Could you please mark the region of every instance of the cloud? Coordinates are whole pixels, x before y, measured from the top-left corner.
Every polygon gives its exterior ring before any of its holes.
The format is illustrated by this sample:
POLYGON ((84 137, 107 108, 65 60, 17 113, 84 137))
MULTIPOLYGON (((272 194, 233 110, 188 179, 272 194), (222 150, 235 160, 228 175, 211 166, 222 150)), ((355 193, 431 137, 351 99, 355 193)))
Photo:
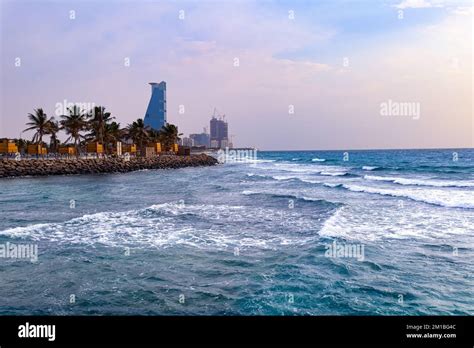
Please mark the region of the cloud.
POLYGON ((400 9, 415 8, 430 8, 434 6, 429 2, 426 0, 403 0, 400 4, 392 6, 400 9))
POLYGON ((474 14, 474 6, 469 7, 465 7, 461 6, 450 10, 450 13, 457 15, 470 15, 474 14))

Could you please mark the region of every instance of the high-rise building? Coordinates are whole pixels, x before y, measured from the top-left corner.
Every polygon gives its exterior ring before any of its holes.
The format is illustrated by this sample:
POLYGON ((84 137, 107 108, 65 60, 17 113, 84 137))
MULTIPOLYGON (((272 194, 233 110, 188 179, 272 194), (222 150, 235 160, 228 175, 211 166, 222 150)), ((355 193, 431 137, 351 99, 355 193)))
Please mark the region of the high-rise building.
POLYGON ((150 84, 152 88, 152 92, 151 96, 146 112, 144 119, 144 124, 156 130, 160 129, 167 123, 166 117, 167 113, 166 100, 166 82, 163 81, 159 83, 152 82, 150 84))
POLYGON ((219 147, 219 142, 216 140, 211 140, 210 145, 211 148, 219 148, 220 146, 219 147))
POLYGON ((194 134, 190 134, 189 136, 194 142, 194 146, 202 146, 209 147, 210 145, 210 138, 209 134, 204 131, 203 133, 194 134))
POLYGON ((227 146, 228 140, 228 124, 222 119, 218 119, 213 116, 210 122, 210 137, 211 147, 223 148, 223 147, 227 146))

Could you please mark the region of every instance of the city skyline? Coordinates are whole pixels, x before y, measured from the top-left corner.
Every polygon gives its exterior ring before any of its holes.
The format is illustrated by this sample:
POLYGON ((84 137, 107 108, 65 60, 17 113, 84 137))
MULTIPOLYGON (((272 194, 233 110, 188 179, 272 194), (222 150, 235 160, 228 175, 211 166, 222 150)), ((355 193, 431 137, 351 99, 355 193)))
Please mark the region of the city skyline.
POLYGON ((254 146, 260 149, 277 150, 404 148, 453 148, 473 146, 472 95, 472 5, 466 1, 426 1, 400 0, 381 3, 350 1, 341 4, 237 1, 229 3, 159 2, 74 2, 63 4, 2 1, 2 70, 0 135, 16 139, 24 128, 24 119, 34 108, 43 107, 49 116, 53 116, 56 103, 64 101, 104 105, 123 126, 144 115, 149 97, 149 80, 168 82, 168 121, 177 125, 183 134, 196 133, 207 122, 214 106, 226 111, 236 137, 234 146, 254 146), (401 109, 413 102, 418 115, 381 112, 386 104, 401 109), (21 24, 16 18, 25 16, 21 24))

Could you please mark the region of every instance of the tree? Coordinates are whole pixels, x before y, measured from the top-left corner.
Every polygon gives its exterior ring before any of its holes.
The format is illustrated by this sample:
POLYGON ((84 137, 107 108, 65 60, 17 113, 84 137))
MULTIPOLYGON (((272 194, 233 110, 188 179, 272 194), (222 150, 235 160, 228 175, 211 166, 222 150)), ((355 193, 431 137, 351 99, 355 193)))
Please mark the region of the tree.
POLYGON ((33 137, 32 141, 36 144, 42 143, 42 139, 44 135, 48 133, 49 121, 47 115, 42 108, 34 109, 34 114, 28 113, 29 122, 25 125, 30 126, 23 131, 36 130, 36 132, 33 137))
POLYGON ((105 145, 104 143, 105 152, 107 153, 109 147, 115 143, 122 140, 122 139, 124 135, 124 130, 120 128, 120 124, 114 121, 114 122, 105 125, 104 139, 105 145))
POLYGON ((140 150, 140 154, 143 155, 144 153, 144 145, 149 139, 149 128, 144 125, 143 119, 139 118, 131 124, 128 125, 126 129, 127 138, 132 139, 138 146, 140 150))
POLYGON ((74 106, 71 108, 67 108, 68 115, 60 115, 61 119, 60 124, 61 126, 69 136, 66 142, 69 142, 72 138, 74 141, 74 145, 76 149, 76 155, 79 155, 79 144, 82 139, 86 138, 80 132, 87 130, 87 117, 83 110, 81 110, 78 106, 74 106))
POLYGON ((161 132, 152 128, 151 127, 148 131, 149 141, 153 143, 161 143, 163 139, 161 132))
POLYGON ((112 117, 110 112, 105 112, 105 107, 101 106, 93 107, 92 114, 89 120, 88 125, 91 132, 89 135, 93 140, 105 145, 104 141, 105 139, 105 133, 107 125, 110 122, 115 118, 112 117))
POLYGON ((161 141, 165 149, 166 150, 170 150, 174 144, 178 142, 182 133, 179 133, 177 126, 167 123, 169 124, 167 124, 161 128, 160 133, 161 141))
POLYGON ((58 121, 56 121, 53 116, 48 122, 47 130, 47 134, 51 135, 50 136, 50 151, 54 153, 58 152, 58 147, 60 143, 59 139, 57 137, 57 133, 59 132, 60 128, 58 121))
POLYGON ((18 147, 19 152, 22 153, 22 154, 27 152, 27 149, 28 145, 34 144, 31 141, 20 138, 21 139, 17 139, 15 142, 18 147))

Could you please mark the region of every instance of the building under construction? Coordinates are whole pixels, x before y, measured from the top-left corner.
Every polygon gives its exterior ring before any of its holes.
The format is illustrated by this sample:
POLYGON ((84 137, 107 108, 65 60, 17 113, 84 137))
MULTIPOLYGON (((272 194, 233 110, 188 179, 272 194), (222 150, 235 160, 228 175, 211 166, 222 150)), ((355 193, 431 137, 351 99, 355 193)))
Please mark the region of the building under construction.
POLYGON ((225 115, 219 115, 216 109, 214 109, 214 113, 210 122, 210 148, 225 148, 229 146, 228 124, 225 120, 225 115))

